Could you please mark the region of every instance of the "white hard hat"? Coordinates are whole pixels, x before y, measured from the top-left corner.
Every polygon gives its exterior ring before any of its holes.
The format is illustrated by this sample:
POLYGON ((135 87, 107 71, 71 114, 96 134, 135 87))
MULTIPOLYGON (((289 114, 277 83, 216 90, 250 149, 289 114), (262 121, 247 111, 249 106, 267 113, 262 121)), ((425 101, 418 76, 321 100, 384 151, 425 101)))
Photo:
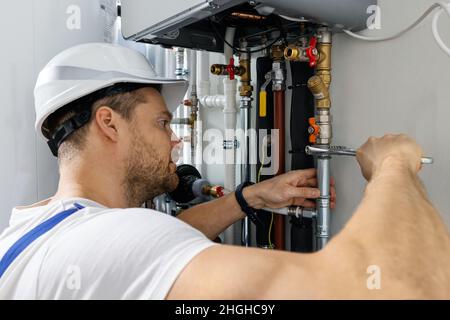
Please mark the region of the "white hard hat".
POLYGON ((180 105, 187 90, 187 84, 186 80, 164 78, 157 75, 153 67, 141 53, 122 46, 105 43, 87 43, 67 49, 52 59, 40 73, 34 90, 36 117, 35 129, 42 135, 42 125, 49 115, 70 103, 97 91, 119 83, 152 84, 162 84, 161 93, 165 100, 170 112, 172 112, 180 105))

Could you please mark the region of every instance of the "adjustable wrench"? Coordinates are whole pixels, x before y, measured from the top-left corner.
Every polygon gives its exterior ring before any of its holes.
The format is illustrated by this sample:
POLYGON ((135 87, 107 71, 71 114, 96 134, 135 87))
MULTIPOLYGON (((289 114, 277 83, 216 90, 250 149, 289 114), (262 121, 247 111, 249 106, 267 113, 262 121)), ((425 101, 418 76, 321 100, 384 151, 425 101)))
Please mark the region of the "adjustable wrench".
MULTIPOLYGON (((305 150, 307 155, 318 156, 322 155, 326 156, 337 155, 352 156, 356 156, 356 150, 354 149, 341 146, 318 147, 314 146, 307 146, 305 150)), ((432 164, 434 163, 434 159, 430 157, 422 157, 421 159, 421 163, 424 164, 432 164)))

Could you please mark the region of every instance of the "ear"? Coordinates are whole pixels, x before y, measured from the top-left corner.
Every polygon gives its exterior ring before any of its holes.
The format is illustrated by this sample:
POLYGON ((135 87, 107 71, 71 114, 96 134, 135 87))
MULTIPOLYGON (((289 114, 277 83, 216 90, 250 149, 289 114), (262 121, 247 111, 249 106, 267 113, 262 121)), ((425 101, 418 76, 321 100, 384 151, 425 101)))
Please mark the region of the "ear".
POLYGON ((101 106, 96 110, 95 115, 95 123, 98 129, 103 135, 107 139, 114 142, 118 142, 118 127, 119 115, 115 112, 109 107, 105 106, 101 106))

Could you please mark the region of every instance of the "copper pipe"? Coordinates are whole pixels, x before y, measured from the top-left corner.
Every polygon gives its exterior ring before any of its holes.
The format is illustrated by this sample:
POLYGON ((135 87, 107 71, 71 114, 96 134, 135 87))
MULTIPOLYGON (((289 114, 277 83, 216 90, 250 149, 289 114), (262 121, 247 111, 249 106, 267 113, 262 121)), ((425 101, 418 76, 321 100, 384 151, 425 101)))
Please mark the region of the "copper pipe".
MULTIPOLYGON (((277 175, 283 174, 285 171, 285 90, 281 90, 277 91, 274 91, 274 129, 278 130, 278 134, 279 134, 277 143, 279 148, 275 147, 278 152, 279 157, 278 170, 276 174, 277 175)), ((275 248, 279 250, 285 250, 285 223, 284 216, 280 215, 275 215, 274 220, 274 240, 275 248)))
POLYGON ((241 12, 233 12, 231 15, 231 16, 242 19, 250 20, 254 21, 265 20, 268 18, 264 16, 247 13, 241 12))

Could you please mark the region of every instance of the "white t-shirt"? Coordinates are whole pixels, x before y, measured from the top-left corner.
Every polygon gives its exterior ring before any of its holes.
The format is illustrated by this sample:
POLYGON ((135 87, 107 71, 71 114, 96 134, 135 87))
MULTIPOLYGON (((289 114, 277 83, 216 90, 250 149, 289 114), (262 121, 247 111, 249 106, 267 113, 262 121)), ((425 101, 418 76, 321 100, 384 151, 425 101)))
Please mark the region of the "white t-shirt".
POLYGON ((0 280, 0 299, 164 299, 178 276, 188 263, 203 250, 215 245, 199 231, 175 218, 153 210, 136 208, 130 209, 110 209, 90 200, 74 198, 48 204, 42 203, 27 207, 13 209, 9 227, 0 235, 0 259, 15 242, 29 231, 43 222, 63 211, 72 208, 75 202, 85 207, 67 218, 28 246, 9 267, 0 280))

